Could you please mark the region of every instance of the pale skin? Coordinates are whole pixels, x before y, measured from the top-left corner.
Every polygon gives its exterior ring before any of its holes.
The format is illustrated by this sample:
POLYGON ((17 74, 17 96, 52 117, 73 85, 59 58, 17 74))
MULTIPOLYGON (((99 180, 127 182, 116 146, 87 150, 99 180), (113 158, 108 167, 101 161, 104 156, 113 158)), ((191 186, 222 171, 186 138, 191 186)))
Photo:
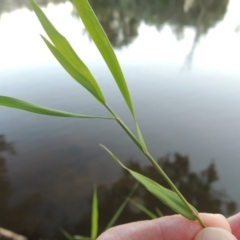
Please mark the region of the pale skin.
MULTIPOLYGON (((165 240, 194 240, 195 238, 200 232, 203 229, 197 221, 193 222, 186 219, 181 216, 177 215, 163 217, 155 220, 150 220, 131 223, 118 226, 112 228, 100 235, 97 239, 98 240, 160 240, 158 239, 165 240)), ((200 215, 201 217, 208 227, 212 227, 220 229, 220 231, 224 231, 231 232, 234 237, 238 240, 240 240, 240 213, 237 214, 227 219, 223 216, 219 214, 213 214, 201 213, 200 215)))

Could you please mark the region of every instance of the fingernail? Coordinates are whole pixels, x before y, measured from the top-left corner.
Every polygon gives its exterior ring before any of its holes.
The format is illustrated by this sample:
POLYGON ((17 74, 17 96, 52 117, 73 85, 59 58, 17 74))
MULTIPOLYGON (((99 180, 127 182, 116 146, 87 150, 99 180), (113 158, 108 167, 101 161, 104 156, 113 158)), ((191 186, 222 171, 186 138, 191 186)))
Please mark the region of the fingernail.
POLYGON ((205 228, 199 232, 195 238, 195 240, 237 240, 232 234, 224 229, 209 227, 207 228, 205 228))

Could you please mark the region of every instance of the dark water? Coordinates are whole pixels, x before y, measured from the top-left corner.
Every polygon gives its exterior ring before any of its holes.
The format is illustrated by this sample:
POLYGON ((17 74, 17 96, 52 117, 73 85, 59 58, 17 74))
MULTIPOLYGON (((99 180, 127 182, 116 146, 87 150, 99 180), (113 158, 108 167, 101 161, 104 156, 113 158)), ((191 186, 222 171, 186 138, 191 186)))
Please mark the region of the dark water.
MULTIPOLYGON (((175 0, 167 1, 125 1, 91 1, 96 13, 114 46, 126 77, 132 94, 139 122, 150 151, 159 161, 180 189, 199 211, 218 212, 228 215, 238 211, 240 195, 239 183, 240 129, 239 97, 240 83, 240 45, 238 0, 205 1, 201 6, 197 0, 187 12, 183 11, 184 1, 175 0)), ((44 238, 49 239, 62 237, 59 231, 61 227, 73 234, 89 235, 91 200, 91 194, 94 184, 98 184, 101 230, 103 228, 134 185, 134 181, 99 147, 99 143, 106 145, 121 159, 133 169, 148 175, 164 184, 138 150, 116 123, 110 121, 65 119, 37 115, 0 107, 0 225, 26 235, 32 239, 44 238)), ((26 1, 0 1, 0 95, 7 95, 58 109, 95 115, 107 115, 106 111, 87 93, 65 73, 47 50, 39 36, 42 31, 33 13, 29 11, 26 1)), ((106 67, 79 21, 69 2, 57 1, 48 5, 48 1, 37 1, 43 6, 58 29, 67 36, 79 54, 93 72, 100 84, 110 104, 119 114, 132 130, 134 128, 130 115, 106 67)), ((157 205, 165 215, 172 213, 142 189, 138 189, 133 197, 153 211, 157 205)), ((148 218, 129 205, 119 220, 119 223, 148 218)))

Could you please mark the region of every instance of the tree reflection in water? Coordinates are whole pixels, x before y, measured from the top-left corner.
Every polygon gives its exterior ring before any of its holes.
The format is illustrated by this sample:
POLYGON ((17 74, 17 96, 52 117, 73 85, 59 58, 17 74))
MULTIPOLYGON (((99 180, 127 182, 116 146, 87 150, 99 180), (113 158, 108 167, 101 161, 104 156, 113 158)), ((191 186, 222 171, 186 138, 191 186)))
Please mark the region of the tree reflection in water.
MULTIPOLYGON (((214 163, 212 163, 204 170, 198 173, 191 171, 190 166, 190 161, 188 157, 177 153, 174 155, 173 159, 168 155, 159 159, 159 163, 170 178, 190 203, 191 203, 201 212, 221 213, 227 216, 233 214, 236 210, 237 205, 235 201, 230 200, 224 192, 214 188, 213 185, 218 179, 218 175, 214 163)), ((109 221, 131 190, 135 183, 135 181, 128 172, 123 170, 122 177, 116 182, 109 187, 102 185, 98 187, 100 218, 100 229, 103 231, 109 221)), ((160 202, 147 191, 143 187, 139 187, 132 198, 138 201, 148 209, 154 212, 157 206, 165 215, 175 214, 170 209, 160 202)), ((136 160, 130 160, 127 165, 131 169, 151 178, 166 187, 168 187, 166 183, 153 167, 154 166, 141 166, 136 160)), ((117 224, 147 219, 145 214, 129 204, 120 217, 117 224)), ((82 234, 88 234, 90 230, 89 228, 90 220, 90 213, 83 217, 78 226, 77 231, 82 234)))
MULTIPOLYGON (((117 48, 130 44, 138 35, 138 28, 141 22, 145 22, 146 24, 155 26, 160 31, 166 24, 170 26, 177 39, 181 40, 184 36, 184 31, 185 27, 190 27, 195 30, 195 37, 189 52, 186 57, 184 68, 189 69, 193 60, 194 53, 201 36, 205 35, 209 30, 222 20, 227 10, 229 0, 153 0, 149 1, 143 0, 89 0, 98 18, 107 34, 112 45, 117 48), (190 1, 193 4, 185 4, 190 1)), ((3 12, 11 11, 18 8, 26 7, 30 8, 28 0, 9 0, 7 1, 0 1, 0 17, 3 12)), ((49 3, 57 4, 65 2, 69 0, 38 0, 37 3, 42 6, 45 6, 49 3)), ((77 16, 76 10, 72 13, 77 16)))
MULTIPOLYGON (((73 234, 83 234, 88 235, 90 230, 90 204, 89 207, 89 213, 81 217, 80 221, 69 224, 65 215, 59 212, 51 214, 43 207, 45 203, 42 198, 38 193, 32 195, 16 206, 10 206, 10 202, 13 192, 7 170, 5 157, 9 154, 14 154, 15 152, 12 144, 7 142, 2 134, 0 137, 0 226, 14 231, 24 235, 31 239, 47 238, 48 239, 64 239, 59 230, 61 227, 69 231, 73 234)), ((214 163, 212 163, 204 170, 198 173, 191 171, 189 158, 176 153, 173 158, 168 155, 159 159, 160 164, 179 189, 190 202, 200 211, 206 212, 221 213, 229 215, 236 211, 236 202, 230 200, 225 193, 217 190, 212 186, 218 179, 218 175, 214 163)), ((102 231, 115 212, 129 193, 136 181, 124 170, 120 179, 115 182, 110 186, 102 185, 98 186, 100 218, 100 230, 102 231)), ((171 210, 161 203, 143 188, 139 187, 134 194, 133 199, 137 200, 151 211, 155 211, 156 206, 166 215, 174 213, 171 210)), ((167 187, 167 185, 152 166, 142 166, 135 160, 129 160, 127 166, 138 172, 150 177, 161 184, 167 187)), ((145 215, 129 204, 119 219, 117 224, 146 219, 145 215)))
POLYGON ((195 29, 196 35, 195 42, 198 41, 200 36, 206 34, 208 30, 216 25, 216 23, 222 20, 226 12, 229 0, 197 0, 193 1, 193 5, 186 11, 184 11, 184 6, 185 0, 153 0, 149 1, 141 0, 127 0, 123 1, 119 0, 98 0, 100 1, 89 0, 94 10, 109 38, 113 46, 120 47, 129 43, 137 36, 139 23, 140 24, 143 20, 146 24, 156 26, 159 30, 166 24, 170 25, 174 33, 179 40, 184 37, 184 27, 191 27, 195 29))
POLYGON ((7 153, 14 154, 15 152, 13 146, 9 143, 6 142, 3 135, 0 135, 0 215, 0 225, 4 226, 4 221, 6 221, 7 220, 5 216, 7 216, 8 210, 8 201, 12 193, 12 191, 11 186, 9 181, 4 157, 3 158, 3 153, 7 153))
MULTIPOLYGON (((149 1, 143 0, 89 0, 96 14, 108 36, 111 43, 116 49, 129 44, 138 36, 138 28, 141 22, 145 22, 146 24, 155 26, 160 31, 166 24, 170 26, 177 39, 181 40, 184 36, 184 31, 185 27, 190 27, 195 30, 195 36, 189 52, 186 57, 184 68, 189 69, 193 60, 194 53, 200 39, 204 35, 213 27, 222 20, 227 10, 229 0, 157 0, 153 0, 149 1), (190 1, 193 4, 185 4, 190 1)), ((28 0, 9 0, 7 1, 0 1, 0 17, 3 12, 11 11, 15 9, 25 7, 30 8, 28 0)), ((57 4, 65 2, 69 0, 38 0, 37 3, 42 6, 45 6, 49 3, 57 4)), ((72 13, 77 16, 76 10, 72 13)))
MULTIPOLYGON (((196 31, 197 39, 204 34, 217 23, 222 20, 226 12, 229 0, 194 0, 192 6, 184 10, 185 0, 153 0, 149 1, 141 0, 89 0, 96 14, 114 47, 120 47, 128 44, 137 36, 139 24, 143 21, 148 24, 155 26, 160 30, 165 24, 169 24, 178 39, 182 38, 184 34, 184 27, 193 27, 196 31)), ((24 7, 30 7, 28 1, 29 0, 9 0, 7 1, 0 1, 0 15, 4 12, 13 10, 24 7)), ((57 4, 66 2, 68 0, 39 0, 36 2, 42 6, 45 6, 49 3, 57 4)))
POLYGON ((39 213, 39 204, 41 201, 41 197, 37 194, 31 196, 24 200, 22 203, 15 207, 10 207, 10 198, 12 197, 13 191, 8 175, 6 165, 6 161, 4 157, 5 154, 15 154, 14 146, 6 141, 4 136, 0 134, 0 227, 7 228, 14 231, 31 237, 36 236, 40 236, 41 228, 40 223, 37 221, 39 213))
MULTIPOLYGON (((222 20, 227 10, 228 0, 195 0, 191 8, 183 10, 185 0, 99 0, 90 0, 91 5, 104 28, 113 46, 117 48, 130 44, 138 35, 138 28, 141 22, 154 26, 160 31, 167 23, 170 27, 178 40, 184 37, 184 27, 192 27, 195 31, 195 37, 189 54, 186 59, 186 66, 189 67, 192 61, 195 49, 201 37, 205 34, 220 21, 222 20)), ((228 215, 234 212, 236 207, 236 202, 232 201, 222 192, 218 191, 213 188, 213 184, 219 179, 213 162, 206 169, 199 173, 196 173, 190 170, 190 161, 188 157, 176 154, 172 160, 170 156, 163 157, 159 161, 162 166, 184 195, 199 211, 214 212, 219 212, 228 215)), ((14 150, 13 146, 5 140, 4 136, 0 135, 0 226, 8 228, 36 239, 47 234, 46 226, 52 218, 40 208, 41 202, 41 196, 37 194, 30 197, 16 207, 11 207, 9 203, 11 197, 13 193, 6 166, 5 153, 13 154, 14 150)), ((122 177, 109 188, 103 185, 99 187, 100 210, 101 218, 100 224, 102 230, 116 210, 130 191, 135 182, 127 172, 123 172, 122 177)), ((165 214, 171 214, 173 213, 143 189, 139 188, 133 197, 144 205, 152 212, 157 205, 165 214)), ((166 185, 151 166, 142 167, 137 161, 131 160, 128 165, 131 169, 147 175, 162 184, 166 185)), ((12 11, 21 7, 29 7, 28 0, 12 0, 0 1, 0 17, 3 12, 12 11)), ((145 219, 145 215, 133 208, 129 205, 120 218, 118 223, 134 221, 141 219, 145 219)), ((75 227, 76 233, 89 234, 90 215, 85 215, 75 227)), ((41 6, 45 6, 50 2, 56 4, 65 2, 68 0, 36 0, 41 6)), ((66 227, 63 225, 55 228, 55 235, 57 235, 60 227, 66 227)))

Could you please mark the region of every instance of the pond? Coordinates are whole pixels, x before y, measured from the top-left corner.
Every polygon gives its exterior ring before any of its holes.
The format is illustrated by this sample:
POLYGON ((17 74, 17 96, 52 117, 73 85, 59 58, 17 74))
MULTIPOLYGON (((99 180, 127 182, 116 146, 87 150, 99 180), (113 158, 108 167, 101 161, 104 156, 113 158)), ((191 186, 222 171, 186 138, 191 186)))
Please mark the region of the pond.
MULTIPOLYGON (((135 107, 138 120, 150 152, 160 163, 187 198, 199 211, 220 212, 227 216, 239 210, 240 189, 237 184, 240 180, 239 174, 240 164, 240 113, 239 109, 240 101, 239 93, 240 89, 240 17, 238 11, 240 4, 238 0, 205 0, 201 6, 200 1, 175 0, 161 1, 130 0, 96 1, 89 1, 108 35, 118 57, 129 86, 135 107)), ((135 182, 100 148, 99 143, 104 144, 110 149, 124 162, 137 171, 147 174, 164 184, 163 180, 157 175, 145 158, 117 124, 109 121, 54 118, 0 107, 0 226, 4 227, 25 235, 32 239, 44 238, 49 239, 64 238, 58 229, 63 228, 73 234, 89 235, 92 190, 95 183, 98 188, 101 225, 101 231, 131 190, 135 182)), ((90 115, 109 115, 106 111, 63 70, 45 46, 39 35, 44 33, 34 14, 29 8, 27 0, 17 1, 0 1, 0 94, 18 98, 48 107, 90 115)), ((108 69, 78 18, 70 1, 52 0, 38 2, 59 31, 67 37, 81 58, 94 74, 111 106, 133 131, 134 125, 129 112, 108 69)), ((165 214, 171 214, 168 208, 162 205, 142 189, 138 189, 133 197, 153 212, 156 206, 165 214)), ((129 204, 117 223, 146 219, 145 215, 129 204)))

